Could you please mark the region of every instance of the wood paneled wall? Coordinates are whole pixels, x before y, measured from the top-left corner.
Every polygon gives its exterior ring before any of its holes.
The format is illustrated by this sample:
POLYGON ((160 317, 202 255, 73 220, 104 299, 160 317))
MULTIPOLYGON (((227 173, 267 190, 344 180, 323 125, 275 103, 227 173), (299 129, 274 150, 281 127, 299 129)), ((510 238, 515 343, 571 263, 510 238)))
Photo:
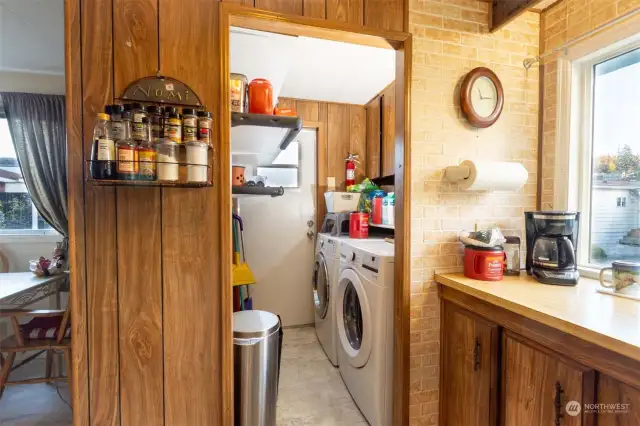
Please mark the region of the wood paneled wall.
POLYGON ((346 22, 358 25, 363 25, 378 29, 402 31, 406 28, 405 0, 221 0, 224 1, 276 12, 346 22))
MULTIPOLYGON (((220 117, 219 74, 218 4, 217 0, 69 0, 65 2, 65 37, 68 123, 70 247, 72 277, 74 426, 231 425, 231 399, 230 376, 231 318, 222 318, 221 305, 232 302, 221 278, 230 265, 227 250, 229 236, 220 234, 231 201, 222 196, 228 192, 228 170, 214 166, 214 188, 178 189, 97 187, 84 181, 84 160, 90 158, 92 130, 96 114, 112 103, 130 82, 143 76, 161 74, 177 78, 191 87, 215 117, 220 117)), ((390 30, 406 29, 404 0, 228 0, 251 7, 390 30)), ((361 154, 360 180, 366 163, 366 114, 363 106, 293 101, 304 119, 326 124, 326 139, 333 145, 326 149, 327 176, 335 176, 338 188, 344 188, 344 159, 349 151, 361 154)), ((213 159, 227 154, 229 148, 215 145, 213 159)), ((214 119, 213 135, 222 133, 219 120, 214 119)))

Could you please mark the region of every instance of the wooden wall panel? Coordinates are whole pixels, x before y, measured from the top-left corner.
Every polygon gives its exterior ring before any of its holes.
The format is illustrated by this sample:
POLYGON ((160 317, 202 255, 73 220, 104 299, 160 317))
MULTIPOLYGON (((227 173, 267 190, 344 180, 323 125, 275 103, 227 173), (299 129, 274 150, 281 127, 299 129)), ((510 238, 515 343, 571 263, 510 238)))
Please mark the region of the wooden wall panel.
POLYGON ((303 12, 304 16, 308 17, 319 18, 323 19, 326 18, 326 4, 325 0, 303 0, 303 12))
POLYGON ((364 7, 363 0, 326 0, 327 20, 346 22, 359 25, 362 25, 364 21, 364 7))
MULTIPOLYGON (((120 414, 117 291, 115 192, 113 188, 85 185, 85 231, 86 241, 88 340, 90 424, 98 426, 115 426, 120 424, 120 414)), ((95 114, 102 111, 105 105, 113 102, 112 45, 112 14, 104 12, 112 10, 112 0, 82 0, 82 70, 83 92, 83 125, 85 158, 90 158, 92 139, 92 130, 95 120, 95 114)))
POLYGON ((408 1, 400 0, 365 0, 364 13, 364 25, 370 27, 387 30, 403 31, 404 25, 405 7, 408 7, 408 1))
MULTIPOLYGON (((221 301, 221 261, 227 259, 220 251, 221 206, 228 206, 228 201, 224 202, 217 196, 219 189, 215 186, 210 188, 196 189, 164 189, 162 200, 162 242, 164 355, 165 373, 165 425, 170 426, 222 424, 222 411, 221 377, 228 372, 221 371, 221 303, 231 303, 231 299, 221 301)), ((160 70, 163 74, 178 77, 194 90, 214 117, 219 117, 219 79, 215 59, 218 54, 218 9, 213 1, 195 0, 159 0, 160 58, 160 70)), ((213 135, 219 134, 218 120, 214 120, 213 135)), ((220 182, 220 170, 215 168, 214 181, 220 182)), ((230 327, 230 318, 224 324, 230 327)), ((214 156, 220 147, 215 147, 214 156)))
POLYGON ((377 96, 365 106, 366 122, 366 149, 367 155, 365 165, 366 174, 369 178, 373 178, 381 176, 381 117, 381 97, 377 96))
MULTIPOLYGON (((120 368, 121 426, 155 426, 163 423, 164 409, 163 380, 161 242, 160 218, 161 214, 160 188, 130 188, 122 187, 116 190, 117 204, 118 293, 120 368)), ((114 91, 117 98, 130 83, 142 77, 156 74, 158 67, 158 0, 114 0, 113 28, 114 58, 114 91)))
POLYGON ((396 132, 395 121, 396 114, 395 107, 395 84, 390 84, 382 93, 382 114, 383 118, 382 125, 382 148, 381 171, 383 176, 394 174, 395 170, 394 157, 395 159, 395 136, 396 132))
POLYGON ((299 116, 304 120, 320 122, 327 122, 319 118, 319 106, 320 102, 313 101, 309 101, 297 100, 296 103, 296 110, 299 116))
POLYGON ((358 105, 349 105, 350 127, 350 133, 349 152, 359 155, 359 164, 357 164, 356 173, 356 182, 359 182, 363 180, 366 174, 366 167, 368 155, 366 147, 366 116, 364 106, 358 105))
POLYGON ((246 6, 254 7, 255 5, 255 1, 253 0, 221 0, 222 2, 226 2, 238 4, 246 6))
POLYGON ((255 0, 255 7, 261 9, 267 10, 280 13, 296 15, 303 15, 303 0, 255 0))
POLYGON ((67 162, 68 166, 67 175, 69 237, 69 261, 72 266, 70 276, 70 294, 74 295, 68 299, 74 319, 71 323, 72 363, 70 386, 72 390, 73 422, 74 426, 89 426, 89 397, 87 323, 87 291, 86 284, 84 194, 84 141, 82 129, 82 81, 81 44, 81 15, 80 0, 64 1, 65 13, 65 53, 66 111, 67 145, 68 154, 67 162))
POLYGON ((350 122, 349 105, 330 103, 328 105, 327 128, 328 148, 327 167, 327 177, 335 177, 336 187, 339 190, 345 190, 345 159, 349 153, 350 135, 350 122))

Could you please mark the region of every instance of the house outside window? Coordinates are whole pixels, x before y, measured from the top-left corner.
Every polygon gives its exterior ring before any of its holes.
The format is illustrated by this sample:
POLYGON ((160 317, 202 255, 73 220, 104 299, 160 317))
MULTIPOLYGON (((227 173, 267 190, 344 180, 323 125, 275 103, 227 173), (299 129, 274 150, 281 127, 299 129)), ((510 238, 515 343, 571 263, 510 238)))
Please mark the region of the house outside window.
POLYGON ((29 196, 17 159, 6 118, 0 117, 0 235, 48 235, 57 233, 38 213, 29 196))

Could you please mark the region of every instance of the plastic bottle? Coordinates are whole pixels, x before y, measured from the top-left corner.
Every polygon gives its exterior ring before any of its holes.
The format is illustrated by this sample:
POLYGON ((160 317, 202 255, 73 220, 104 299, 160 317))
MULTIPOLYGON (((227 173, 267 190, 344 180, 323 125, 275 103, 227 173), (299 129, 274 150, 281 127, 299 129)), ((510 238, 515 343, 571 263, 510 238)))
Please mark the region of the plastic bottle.
POLYGON ((118 179, 123 180, 136 180, 138 177, 139 168, 137 144, 135 142, 131 137, 131 122, 125 119, 123 122, 123 139, 118 142, 117 147, 117 165, 118 179))
POLYGON ((382 221, 384 225, 394 226, 395 210, 395 194, 391 191, 383 200, 383 208, 382 221))
POLYGON ((93 141, 91 159, 91 175, 93 179, 116 179, 116 159, 115 146, 110 126, 109 115, 104 113, 98 113, 96 122, 93 133, 93 141))

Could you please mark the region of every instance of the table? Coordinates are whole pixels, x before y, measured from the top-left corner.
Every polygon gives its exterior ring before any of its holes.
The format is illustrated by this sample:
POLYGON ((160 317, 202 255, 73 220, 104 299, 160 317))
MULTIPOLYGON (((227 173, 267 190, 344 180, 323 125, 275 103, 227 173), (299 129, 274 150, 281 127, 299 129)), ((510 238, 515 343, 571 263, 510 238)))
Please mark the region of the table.
POLYGON ((19 272, 17 273, 0 273, 0 306, 13 307, 13 308, 26 306, 48 297, 52 296, 56 296, 56 308, 60 308, 59 293, 59 288, 67 280, 67 273, 63 274, 40 278, 35 276, 32 272, 19 272))

